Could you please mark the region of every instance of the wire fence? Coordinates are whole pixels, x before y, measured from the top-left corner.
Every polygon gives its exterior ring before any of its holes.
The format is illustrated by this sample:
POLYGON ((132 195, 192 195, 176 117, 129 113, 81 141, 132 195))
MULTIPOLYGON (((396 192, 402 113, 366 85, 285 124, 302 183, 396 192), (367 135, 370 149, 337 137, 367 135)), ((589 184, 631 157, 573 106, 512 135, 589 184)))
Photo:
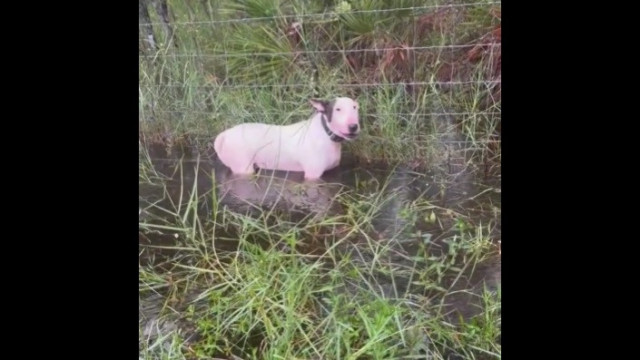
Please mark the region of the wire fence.
MULTIPOLYGON (((456 76, 453 64, 457 56, 468 63, 473 57, 486 56, 480 60, 490 64, 500 57, 501 45, 499 34, 494 32, 475 37, 463 36, 468 29, 460 30, 454 26, 452 31, 460 31, 459 35, 443 34, 441 41, 425 41, 415 34, 404 42, 397 34, 386 34, 390 40, 379 41, 373 37, 371 41, 354 46, 354 42, 340 36, 334 43, 326 44, 317 39, 313 45, 308 44, 306 39, 297 45, 288 44, 290 34, 274 31, 276 38, 267 46, 258 45, 229 47, 226 38, 207 39, 199 29, 219 30, 218 25, 239 23, 250 24, 273 20, 284 20, 309 24, 311 20, 324 20, 313 24, 314 28, 304 35, 316 34, 326 26, 335 26, 335 21, 345 12, 335 11, 321 12, 223 19, 193 20, 191 16, 170 22, 140 21, 141 41, 148 42, 148 27, 159 26, 157 34, 167 34, 167 28, 175 28, 173 37, 185 42, 178 47, 165 46, 154 51, 139 54, 141 69, 148 72, 141 76, 140 87, 141 116, 164 114, 175 117, 196 116, 219 117, 231 112, 229 107, 210 106, 210 102, 218 101, 217 93, 228 91, 232 96, 224 96, 224 101, 252 102, 247 110, 233 110, 235 116, 283 115, 270 102, 290 93, 296 96, 320 85, 324 91, 337 91, 343 89, 355 94, 363 94, 367 101, 374 101, 374 92, 381 88, 403 103, 412 103, 407 98, 414 97, 414 104, 392 114, 392 118, 432 118, 451 117, 457 120, 491 118, 491 126, 495 129, 495 120, 500 121, 500 105, 495 90, 501 88, 501 77, 498 66, 493 66, 493 73, 479 72, 463 76, 456 76), (265 82, 258 74, 266 64, 278 57, 285 60, 279 64, 283 77, 265 82), (370 74, 394 67, 393 60, 410 68, 405 79, 370 74), (321 62, 324 71, 332 76, 332 82, 310 77, 312 70, 317 72, 316 62, 321 62), (466 98, 453 105, 446 103, 458 94, 469 93, 466 98), (350 62, 350 56, 361 56, 357 70, 350 62), (449 93, 428 90, 429 87, 436 88, 448 87, 449 93), (245 70, 243 76, 233 77, 238 68, 245 70), (264 91, 239 93, 235 89, 264 91), (431 108, 444 111, 431 111, 428 104, 440 104, 431 108), (156 63, 144 59, 165 60, 156 63), (271 88, 275 94, 269 99, 271 88), (235 66, 228 65, 235 60, 235 66)), ((404 19, 415 24, 440 11, 453 10, 456 16, 465 11, 489 11, 491 7, 502 6, 500 1, 456 3, 367 10, 348 10, 348 15, 385 14, 404 12, 404 19)), ((471 142, 464 140, 447 142, 453 144, 478 144, 499 142, 493 134, 476 138, 471 142)), ((387 109, 371 106, 361 116, 375 119, 387 116, 387 109)), ((478 120, 470 131, 490 133, 482 128, 482 121, 478 120)), ((295 113, 304 111, 298 104, 287 104, 295 113)), ((242 38, 243 34, 223 33, 235 36, 235 42, 242 38)), ((230 13, 219 13, 214 16, 228 16, 230 13)), ((375 23, 369 27, 389 26, 375 23)), ((475 28, 466 22, 462 27, 475 28)))
MULTIPOLYGON (((431 50, 464 49, 468 49, 482 47, 501 47, 501 43, 490 43, 486 44, 471 44, 449 45, 419 46, 408 46, 404 47, 355 49, 331 50, 300 50, 285 52, 254 52, 203 54, 199 53, 176 53, 162 54, 161 56, 166 58, 177 57, 191 57, 214 58, 248 57, 253 56, 272 56, 295 55, 318 54, 337 54, 360 53, 374 52, 375 53, 383 53, 393 51, 404 51, 408 52, 412 51, 431 50)), ((154 55, 138 55, 142 58, 154 58, 161 55, 156 54, 154 55)))
MULTIPOLYGON (((198 25, 210 25, 234 23, 243 23, 257 21, 262 21, 278 19, 294 19, 317 18, 330 18, 344 14, 340 12, 325 12, 323 13, 302 14, 290 15, 285 14, 281 15, 262 17, 249 17, 232 19, 218 20, 196 21, 175 22, 171 24, 177 26, 198 25)), ((486 1, 482 2, 455 4, 442 4, 386 9, 358 10, 352 10, 348 12, 353 15, 362 14, 383 13, 407 11, 411 11, 420 14, 420 11, 431 10, 466 8, 480 6, 501 5, 502 2, 486 1)), ((146 26, 165 25, 162 22, 141 22, 138 26, 146 26)))
MULTIPOLYGON (((498 111, 475 111, 473 112, 437 112, 421 113, 399 112, 393 112, 393 115, 397 116, 416 117, 426 117, 449 116, 496 116, 502 113, 498 111)), ((189 109, 182 110, 155 110, 156 113, 181 114, 189 113, 187 114, 206 115, 212 115, 212 112, 204 111, 200 111, 189 109)), ((280 115, 283 113, 274 111, 262 111, 260 112, 247 112, 247 114, 254 115, 280 115)), ((370 117, 385 116, 385 113, 360 113, 361 116, 370 117)))
MULTIPOLYGON (((353 84, 336 84, 335 86, 343 88, 358 88, 375 87, 398 86, 436 86, 459 85, 483 85, 487 86, 501 83, 501 80, 480 80, 478 81, 435 81, 413 82, 390 82, 386 83, 382 82, 353 84)), ((309 83, 275 84, 234 84, 196 85, 189 83, 181 83, 179 84, 156 84, 151 86, 157 87, 182 88, 187 87, 201 89, 201 88, 208 89, 219 87, 235 89, 256 89, 269 88, 310 87, 309 83)))

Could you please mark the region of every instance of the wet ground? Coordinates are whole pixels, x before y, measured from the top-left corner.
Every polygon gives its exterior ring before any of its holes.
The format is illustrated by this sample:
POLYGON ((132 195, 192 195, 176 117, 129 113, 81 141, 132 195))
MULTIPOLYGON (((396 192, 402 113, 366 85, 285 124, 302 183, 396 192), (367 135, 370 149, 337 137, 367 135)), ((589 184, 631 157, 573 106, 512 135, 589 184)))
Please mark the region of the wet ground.
MULTIPOLYGON (((295 223, 311 217, 323 217, 350 210, 348 204, 336 200, 336 194, 345 194, 362 203, 380 197, 380 207, 373 213, 371 234, 391 248, 385 261, 400 266, 410 266, 410 259, 426 241, 432 245, 430 252, 448 251, 447 242, 461 226, 481 224, 487 226, 489 238, 497 245, 500 241, 500 177, 483 167, 466 165, 461 162, 444 164, 424 173, 401 167, 390 168, 372 164, 362 164, 345 157, 340 167, 324 174, 322 184, 308 185, 302 179, 302 173, 263 172, 252 180, 234 177, 211 153, 188 147, 168 149, 164 144, 148 144, 144 149, 147 154, 142 161, 150 161, 152 181, 140 181, 140 223, 161 223, 168 214, 157 209, 174 209, 179 206, 185 206, 194 192, 198 194, 197 215, 204 218, 211 217, 225 207, 233 212, 257 216, 266 210, 280 214, 295 223)), ((501 262, 498 254, 462 273, 443 278, 442 286, 452 289, 447 298, 442 300, 452 320, 470 317, 478 311, 478 295, 486 285, 489 290, 495 290, 500 284, 501 262), (456 293, 456 289, 473 290, 456 293)), ((179 232, 168 229, 153 231, 140 229, 140 266, 170 267, 168 260, 175 257, 176 250, 161 248, 180 246, 179 232)), ((428 289, 411 286, 407 279, 393 278, 381 274, 373 279, 379 286, 380 292, 389 297, 410 293, 425 293, 428 289)), ((162 298, 158 294, 140 298, 141 317, 149 320, 148 333, 162 298)), ((215 247, 219 250, 233 250, 237 244, 237 234, 219 227, 215 232, 215 247)), ((357 239, 340 249, 357 261, 367 263, 372 255, 359 250, 357 239)), ((308 254, 321 253, 326 249, 327 241, 308 241, 297 250, 308 254)), ((347 286, 344 291, 353 291, 347 286)))

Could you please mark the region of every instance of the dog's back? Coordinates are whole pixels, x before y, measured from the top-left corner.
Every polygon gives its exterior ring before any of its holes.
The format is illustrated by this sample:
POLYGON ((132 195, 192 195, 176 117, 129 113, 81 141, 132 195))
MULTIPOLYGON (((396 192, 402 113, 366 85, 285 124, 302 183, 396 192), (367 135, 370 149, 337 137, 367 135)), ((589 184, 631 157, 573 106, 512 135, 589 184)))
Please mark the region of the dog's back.
POLYGON ((246 123, 237 125, 222 132, 214 139, 214 147, 219 159, 236 173, 253 173, 253 164, 266 169, 282 166, 295 171, 301 168, 287 160, 292 157, 291 151, 295 152, 295 147, 288 144, 296 139, 289 137, 300 123, 285 126, 271 125, 260 123, 246 123))

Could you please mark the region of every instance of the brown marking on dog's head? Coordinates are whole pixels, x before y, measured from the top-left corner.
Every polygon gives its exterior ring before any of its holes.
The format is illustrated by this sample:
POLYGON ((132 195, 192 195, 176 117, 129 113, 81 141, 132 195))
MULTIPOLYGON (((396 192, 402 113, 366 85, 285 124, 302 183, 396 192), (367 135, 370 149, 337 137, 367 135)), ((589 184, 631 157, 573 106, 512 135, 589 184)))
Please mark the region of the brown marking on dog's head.
POLYGON ((357 101, 347 97, 339 97, 331 101, 326 101, 314 99, 310 100, 311 104, 318 112, 322 113, 326 116, 328 125, 331 131, 342 138, 350 140, 355 139, 358 135, 360 131, 359 120, 359 105, 357 101))

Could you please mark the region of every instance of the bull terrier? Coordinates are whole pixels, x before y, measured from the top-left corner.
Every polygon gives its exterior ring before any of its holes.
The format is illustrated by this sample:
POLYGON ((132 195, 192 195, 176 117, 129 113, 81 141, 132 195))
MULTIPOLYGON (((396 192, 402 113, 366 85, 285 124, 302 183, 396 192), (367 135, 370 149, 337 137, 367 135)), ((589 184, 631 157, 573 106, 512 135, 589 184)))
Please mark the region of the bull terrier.
POLYGON ((360 132, 359 119, 359 103, 349 97, 339 97, 331 101, 311 99, 310 102, 315 111, 311 118, 289 125, 272 125, 261 123, 246 123, 234 126, 218 134, 214 141, 214 149, 221 162, 237 175, 251 175, 255 173, 255 167, 268 170, 276 170, 296 172, 304 172, 304 179, 310 181, 319 179, 325 171, 338 167, 341 157, 341 145, 344 140, 350 141, 356 138, 360 132))

